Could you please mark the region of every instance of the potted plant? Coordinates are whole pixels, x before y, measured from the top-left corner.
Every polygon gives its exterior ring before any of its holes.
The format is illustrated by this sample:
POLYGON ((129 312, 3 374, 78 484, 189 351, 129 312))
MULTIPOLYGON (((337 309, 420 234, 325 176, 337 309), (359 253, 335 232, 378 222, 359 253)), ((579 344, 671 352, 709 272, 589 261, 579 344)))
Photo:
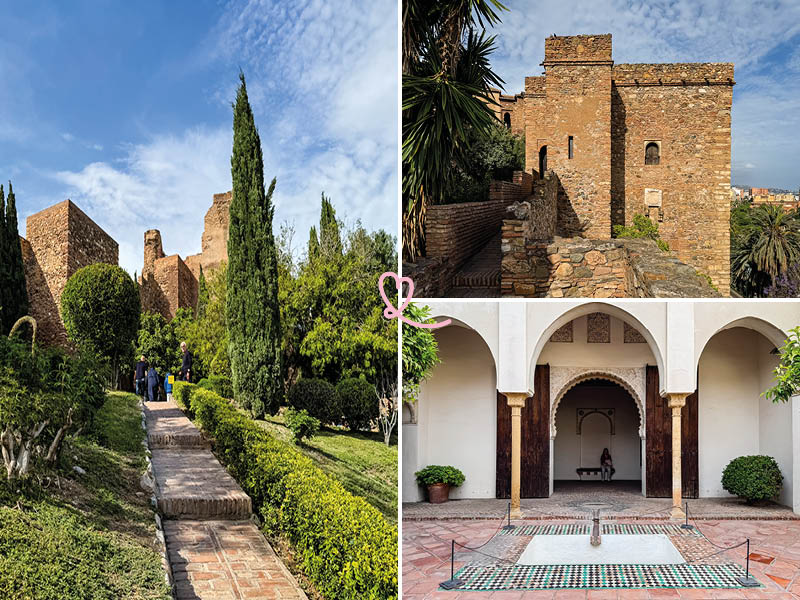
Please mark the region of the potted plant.
POLYGON ((464 482, 465 478, 464 474, 458 469, 452 466, 448 466, 430 465, 415 473, 418 484, 428 488, 429 503, 442 503, 447 501, 449 497, 449 491, 451 487, 458 486, 464 482))

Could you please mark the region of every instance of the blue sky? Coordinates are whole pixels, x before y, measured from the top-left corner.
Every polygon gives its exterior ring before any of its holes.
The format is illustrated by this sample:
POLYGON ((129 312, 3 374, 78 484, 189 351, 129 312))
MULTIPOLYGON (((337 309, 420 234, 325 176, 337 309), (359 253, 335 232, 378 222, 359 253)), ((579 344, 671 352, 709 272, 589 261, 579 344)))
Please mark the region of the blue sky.
POLYGON ((108 2, 77 0, 66 3, 3 3, 0 7, 0 181, 13 180, 23 236, 26 216, 69 197, 120 243, 120 264, 130 271, 141 270, 143 232, 151 227, 161 229, 165 251, 185 256, 199 251, 204 215, 215 193, 230 190, 231 112, 240 68, 244 71, 264 150, 266 178, 277 176, 275 229, 285 222, 295 227, 294 245, 301 251, 311 226, 318 218, 320 192, 332 197, 338 215, 351 224, 358 218, 370 229, 382 228, 396 235, 397 203, 397 4, 394 0, 269 2, 255 0, 159 2, 108 2))
POLYGON ((535 1, 510 0, 505 3, 511 10, 502 14, 503 23, 496 28, 498 50, 491 59, 495 70, 504 80, 507 93, 523 91, 525 75, 541 75, 545 36, 558 35, 613 33, 613 58, 616 63, 655 62, 733 62, 735 66, 732 118, 732 184, 800 189, 800 0, 656 0, 636 1, 614 0, 541 0, 535 1))

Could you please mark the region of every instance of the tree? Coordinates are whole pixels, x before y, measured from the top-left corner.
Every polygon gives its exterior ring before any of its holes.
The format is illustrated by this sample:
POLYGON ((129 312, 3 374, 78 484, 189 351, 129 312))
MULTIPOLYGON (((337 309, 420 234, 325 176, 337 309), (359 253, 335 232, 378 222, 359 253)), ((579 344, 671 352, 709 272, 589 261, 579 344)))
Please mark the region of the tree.
POLYGON ((731 265, 732 277, 735 289, 745 296, 763 296, 767 288, 800 260, 800 220, 795 212, 785 213, 780 205, 760 205, 751 210, 749 221, 741 227, 741 233, 737 232, 736 246, 731 257, 731 265))
POLYGON ((789 335, 780 351, 780 362, 774 370, 776 384, 762 394, 774 403, 783 402, 789 402, 793 396, 800 395, 800 326, 789 331, 789 335))
POLYGON ((207 282, 207 303, 202 315, 198 315, 195 319, 187 320, 186 326, 181 328, 179 335, 186 340, 198 366, 198 372, 208 376, 224 376, 231 379, 231 371, 228 353, 228 333, 226 315, 227 285, 227 263, 223 262, 217 268, 210 272, 207 282))
POLYGON ((159 313, 145 312, 141 314, 135 353, 136 358, 143 355, 151 366, 155 368, 162 376, 166 373, 176 373, 180 367, 181 361, 180 343, 183 339, 177 328, 182 319, 177 318, 169 321, 159 313))
POLYGON ((3 188, 0 184, 0 334, 7 334, 17 319, 28 314, 28 300, 24 265, 21 246, 18 231, 18 221, 14 193, 10 181, 7 202, 5 201, 3 188))
MULTIPOLYGON (((438 357, 438 344, 432 330, 403 324, 402 332, 403 400, 409 407, 412 412, 412 422, 416 422, 416 406, 420 383, 429 377, 433 369, 440 361, 438 357)), ((407 307, 405 314, 410 320, 420 323, 430 323, 430 312, 428 306, 421 306, 412 303, 407 307)))
POLYGON ((272 228, 274 208, 272 198, 276 180, 272 180, 269 190, 265 192, 263 159, 260 139, 248 99, 244 75, 240 73, 240 84, 234 109, 233 127, 234 135, 231 165, 233 196, 230 208, 230 221, 228 247, 227 321, 229 336, 228 346, 234 389, 237 400, 257 418, 276 413, 283 396, 281 357, 280 309, 278 302, 278 279, 277 256, 272 228))
POLYGON ((321 251, 330 254, 341 254, 342 250, 342 243, 338 223, 333 205, 323 192, 321 196, 320 234, 319 243, 321 251))
POLYGON ((118 387, 120 367, 130 360, 139 327, 141 307, 137 285, 123 269, 115 265, 97 263, 80 269, 68 280, 61 297, 61 312, 68 338, 78 347, 103 359, 110 366, 113 388, 118 387))
POLYGON ((201 319, 205 313, 206 307, 209 301, 209 294, 206 279, 201 265, 198 281, 198 298, 196 310, 196 316, 201 319))
POLYGON ((424 251, 424 224, 426 205, 443 202, 453 183, 454 166, 467 171, 470 130, 483 135, 497 121, 492 108, 491 86, 501 87, 503 82, 492 70, 489 64, 489 56, 494 49, 494 37, 485 37, 485 27, 499 22, 498 12, 506 8, 496 0, 449 0, 433 3, 422 0, 405 0, 403 7, 403 71, 402 98, 403 144, 403 254, 411 261, 424 251))

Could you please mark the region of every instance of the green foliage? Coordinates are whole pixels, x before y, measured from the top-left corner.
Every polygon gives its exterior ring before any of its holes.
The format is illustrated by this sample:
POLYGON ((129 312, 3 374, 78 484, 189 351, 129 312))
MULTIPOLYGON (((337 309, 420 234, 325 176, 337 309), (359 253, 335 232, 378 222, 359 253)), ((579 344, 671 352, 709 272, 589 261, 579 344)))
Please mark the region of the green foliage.
POLYGON ((503 82, 491 69, 490 56, 494 49, 494 37, 487 37, 484 28, 499 22, 497 11, 506 9, 496 0, 429 2, 412 0, 404 4, 403 27, 402 136, 403 208, 403 255, 413 261, 424 249, 424 222, 426 206, 444 202, 451 191, 455 172, 468 172, 471 131, 481 136, 497 123, 493 110, 491 87, 502 87, 503 82))
POLYGON ((200 272, 198 280, 198 299, 195 313, 197 318, 200 319, 205 315, 206 308, 209 302, 209 292, 205 276, 201 264, 200 268, 200 272))
POLYGON ((162 376, 168 372, 175 374, 180 367, 181 361, 180 344, 182 340, 180 328, 182 321, 179 317, 168 322, 160 313, 143 312, 140 316, 140 322, 135 353, 136 360, 143 355, 151 366, 155 367, 162 376))
POLYGON ((16 320, 23 316, 28 314, 28 299, 23 259, 18 230, 18 224, 15 197, 10 181, 7 204, 2 184, 0 187, 0 335, 8 334, 16 320))
POLYGON ((660 239, 658 225, 642 214, 634 214, 632 226, 614 225, 613 230, 614 236, 618 238, 637 239, 650 239, 655 241, 660 249, 665 252, 669 250, 668 243, 660 239))
POLYGON ((326 475, 293 445, 278 440, 217 395, 194 386, 179 383, 177 395, 188 397, 190 410, 203 430, 214 439, 216 452, 251 498, 264 519, 266 531, 283 533, 295 549, 299 565, 323 596, 330 600, 397 599, 397 529, 386 522, 380 512, 365 501, 347 492, 338 481, 326 475))
POLYGON ((778 465, 773 457, 761 455, 739 457, 731 461, 724 470, 722 478, 723 489, 732 494, 746 500, 748 504, 773 499, 779 495, 782 488, 782 482, 783 478, 778 465))
POLYGON ((780 361, 774 370, 775 384, 763 393, 765 397, 773 402, 789 402, 793 396, 800 394, 800 327, 795 327, 789 331, 789 336, 785 341, 780 351, 780 361))
POLYGON ((155 533, 152 512, 147 498, 138 497, 140 475, 145 465, 141 416, 136 396, 112 393, 96 416, 94 429, 102 446, 85 436, 72 440, 69 455, 64 457, 63 472, 59 473, 60 485, 6 498, 2 497, 5 486, 0 485, 0 597, 5 599, 82 600, 88 598, 104 600, 131 599, 166 600, 172 597, 165 581, 160 555, 151 543, 155 533), (78 464, 86 469, 86 475, 72 473, 69 461, 74 457, 78 464))
POLYGON ((291 407, 297 410, 305 410, 310 415, 324 423, 337 424, 341 421, 342 414, 336 390, 333 385, 322 379, 314 378, 301 378, 289 389, 288 402, 291 407))
POLYGON ((459 486, 464 482, 465 478, 464 474, 457 468, 450 466, 430 465, 414 474, 419 485, 427 486, 442 483, 452 486, 459 486))
MULTIPOLYGON (((403 398, 405 402, 413 403, 417 401, 420 383, 429 377, 432 370, 440 361, 438 354, 438 344, 431 329, 411 326, 403 324, 402 336, 403 386, 403 398)), ((422 306, 412 303, 405 309, 405 314, 410 320, 420 323, 431 323, 429 306, 422 306)))
POLYGON ((188 318, 185 325, 180 327, 182 339, 186 341, 194 357, 196 372, 210 376, 223 376, 231 379, 231 371, 228 353, 228 335, 226 315, 227 283, 227 264, 223 263, 206 278, 208 299, 202 312, 195 319, 188 318))
POLYGON ((314 417, 310 416, 306 410, 301 410, 297 411, 290 407, 285 412, 286 425, 292 433, 293 441, 297 444, 301 444, 304 439, 309 440, 319 433, 320 425, 320 421, 314 417))
POLYGON ((141 307, 138 286, 124 270, 118 266, 98 263, 81 268, 68 280, 61 297, 61 311, 68 337, 77 346, 107 361, 111 368, 115 384, 121 366, 130 360, 139 325, 141 307))
POLYGON ((233 197, 230 208, 230 224, 228 246, 227 296, 226 317, 229 337, 228 348, 235 394, 238 401, 256 417, 276 413, 284 397, 281 363, 281 338, 277 257, 272 228, 274 208, 272 201, 275 179, 265 193, 262 148, 247 95, 244 75, 240 73, 240 84, 234 109, 233 127, 234 133, 231 167, 233 187, 233 197))
MULTIPOLYGON (((316 377, 337 383, 342 377, 361 376, 378 385, 388 372, 395 373, 397 356, 397 324, 383 318, 381 302, 377 287, 378 278, 383 272, 396 269, 397 263, 393 237, 382 231, 369 233, 359 224, 354 229, 345 233, 340 252, 337 242, 341 229, 327 235, 335 240, 321 245, 318 252, 310 255, 296 267, 292 262, 289 236, 285 231, 281 238, 279 291, 283 338, 282 346, 288 387, 299 377, 316 377)), ((335 231, 331 221, 336 216, 324 197, 321 212, 319 231, 335 231)))
POLYGON ((787 274, 791 267, 800 261, 800 219, 796 210, 786 214, 781 206, 771 205, 754 206, 735 204, 731 214, 731 275, 734 289, 744 296, 751 297, 761 297, 765 295, 765 291, 775 280, 787 274))
POLYGON ((346 378, 337 384, 336 390, 344 420, 350 430, 371 430, 371 423, 377 419, 379 411, 378 400, 375 388, 372 384, 362 378, 346 378))
POLYGON ((196 384, 201 388, 213 391, 224 398, 233 399, 233 390, 232 383, 229 377, 216 375, 212 375, 201 380, 196 384))

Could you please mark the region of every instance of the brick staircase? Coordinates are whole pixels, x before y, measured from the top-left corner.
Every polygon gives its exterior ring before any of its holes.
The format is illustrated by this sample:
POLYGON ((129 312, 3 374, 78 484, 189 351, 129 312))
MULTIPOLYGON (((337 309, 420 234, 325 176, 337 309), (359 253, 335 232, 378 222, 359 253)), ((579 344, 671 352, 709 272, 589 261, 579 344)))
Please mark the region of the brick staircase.
POLYGON ((252 501, 211 452, 210 445, 200 432, 173 402, 143 403, 148 445, 150 450, 156 509, 162 517, 168 559, 172 574, 174 594, 178 600, 191 599, 214 600, 248 598, 308 600, 306 596, 262 534, 252 516, 252 501))
POLYGON ((501 247, 501 231, 498 231, 487 243, 470 258, 454 276, 453 285, 447 296, 455 297, 500 297, 501 262, 502 258, 501 247))

